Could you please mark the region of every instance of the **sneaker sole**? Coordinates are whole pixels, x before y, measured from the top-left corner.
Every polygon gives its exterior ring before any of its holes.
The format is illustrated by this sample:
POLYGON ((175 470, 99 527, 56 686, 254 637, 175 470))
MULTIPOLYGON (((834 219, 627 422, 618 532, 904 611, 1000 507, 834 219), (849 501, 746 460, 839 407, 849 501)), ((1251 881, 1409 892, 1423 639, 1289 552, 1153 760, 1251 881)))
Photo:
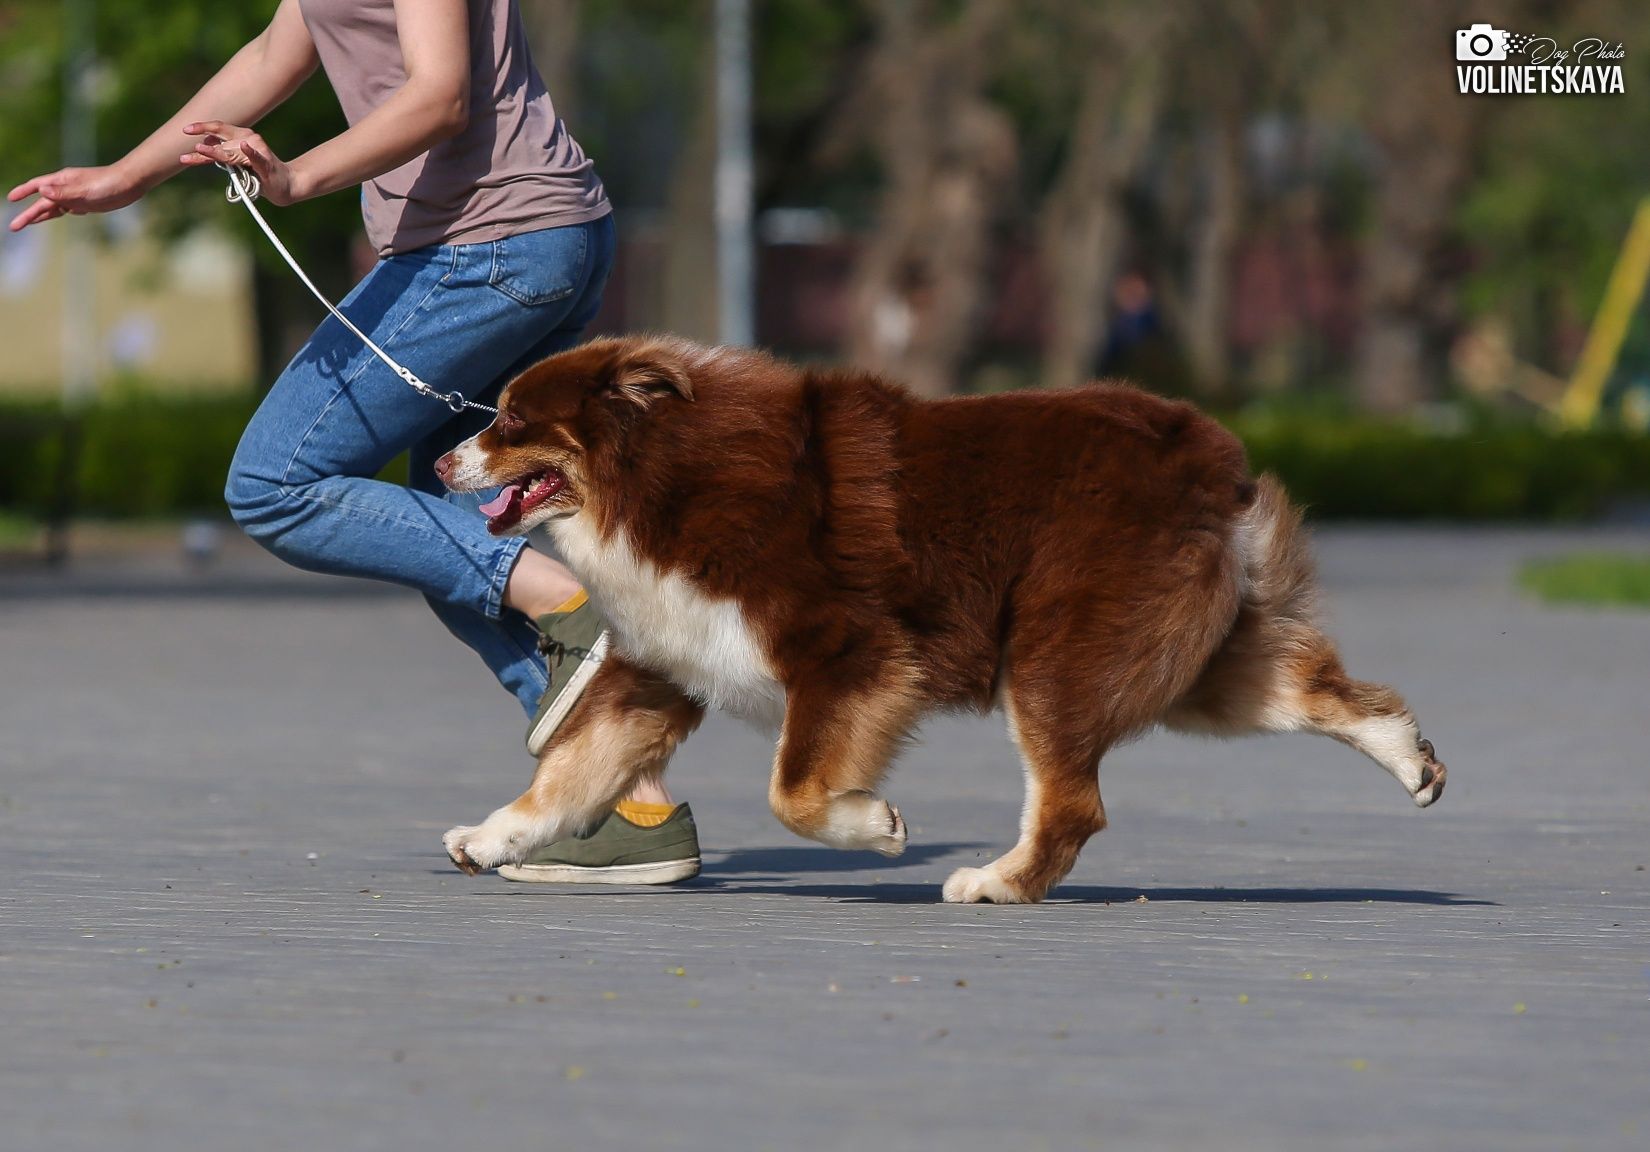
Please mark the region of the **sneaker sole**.
POLYGON ((701 858, 693 858, 637 864, 590 867, 571 865, 502 865, 496 870, 503 879, 517 882, 551 884, 585 884, 652 885, 667 884, 691 878, 700 873, 701 858))
POLYGON ((582 661, 550 708, 529 731, 526 745, 530 755, 538 756, 577 701, 605 658, 608 646, 609 634, 605 630, 592 646, 589 655, 582 661))

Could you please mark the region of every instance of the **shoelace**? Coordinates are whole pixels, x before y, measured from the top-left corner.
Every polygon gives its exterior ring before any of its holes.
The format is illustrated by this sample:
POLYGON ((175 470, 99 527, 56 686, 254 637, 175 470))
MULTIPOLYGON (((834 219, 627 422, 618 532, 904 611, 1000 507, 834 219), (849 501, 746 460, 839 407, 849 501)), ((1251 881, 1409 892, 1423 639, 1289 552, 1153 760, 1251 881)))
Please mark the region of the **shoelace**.
POLYGON ((569 655, 582 659, 587 658, 590 654, 590 649, 582 646, 570 646, 545 634, 541 634, 537 644, 537 651, 545 657, 550 668, 558 668, 569 655))

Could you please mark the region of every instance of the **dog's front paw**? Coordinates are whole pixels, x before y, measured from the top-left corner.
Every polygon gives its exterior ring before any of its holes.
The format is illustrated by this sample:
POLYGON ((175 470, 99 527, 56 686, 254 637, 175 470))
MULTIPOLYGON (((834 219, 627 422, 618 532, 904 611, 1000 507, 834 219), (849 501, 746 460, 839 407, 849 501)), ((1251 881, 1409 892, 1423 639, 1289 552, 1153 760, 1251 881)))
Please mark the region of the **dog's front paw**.
POLYGON ((462 871, 469 875, 479 874, 485 868, 470 853, 470 841, 478 829, 471 826, 460 826, 451 829, 443 835, 443 844, 450 859, 462 871))
POLYGON ((943 900, 950 903, 973 903, 984 902, 1003 904, 1029 902, 1025 896, 1007 884, 992 867, 979 868, 961 868, 952 873, 943 886, 943 900))
POLYGON ((898 810, 885 800, 869 793, 856 791, 836 797, 828 811, 826 821, 816 837, 822 842, 843 849, 868 849, 890 857, 900 855, 906 848, 908 836, 907 827, 898 810))
POLYGON ((906 825, 898 809, 884 800, 877 800, 865 814, 863 827, 855 830, 858 842, 856 846, 870 849, 888 857, 894 857, 903 853, 907 845, 908 834, 906 825))
POLYGON ((508 805, 495 811, 480 826, 457 826, 445 834, 443 842, 449 856, 460 869, 472 875, 508 864, 519 864, 544 844, 553 840, 564 826, 563 821, 539 818, 536 813, 523 814, 519 805, 508 805))
POLYGON ((503 864, 516 863, 520 854, 508 838, 499 835, 489 827, 490 821, 480 826, 459 826, 448 831, 443 838, 443 843, 449 857, 459 869, 470 875, 493 869, 503 864))

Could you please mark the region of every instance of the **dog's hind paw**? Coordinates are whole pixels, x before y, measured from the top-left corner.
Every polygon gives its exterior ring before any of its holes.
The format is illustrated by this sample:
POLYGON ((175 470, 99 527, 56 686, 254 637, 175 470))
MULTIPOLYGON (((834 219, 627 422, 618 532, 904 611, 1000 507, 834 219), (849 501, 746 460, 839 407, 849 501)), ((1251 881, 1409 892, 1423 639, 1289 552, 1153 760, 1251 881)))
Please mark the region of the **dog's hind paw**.
POLYGON ((1420 786, 1411 796, 1418 807, 1426 807, 1437 801, 1443 793, 1447 777, 1447 770, 1444 764, 1436 758, 1434 748, 1430 740, 1422 739, 1418 742, 1418 748, 1424 758, 1420 786))

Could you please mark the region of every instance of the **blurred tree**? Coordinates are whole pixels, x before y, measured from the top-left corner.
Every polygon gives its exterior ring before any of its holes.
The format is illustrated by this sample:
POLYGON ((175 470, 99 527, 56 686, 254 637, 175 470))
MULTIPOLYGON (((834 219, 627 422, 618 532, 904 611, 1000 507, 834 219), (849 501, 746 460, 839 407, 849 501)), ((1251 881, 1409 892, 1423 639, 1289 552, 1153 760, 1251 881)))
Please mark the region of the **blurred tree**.
POLYGON ((709 231, 709 152, 695 159, 692 141, 714 131, 713 109, 701 107, 708 40, 708 3, 683 4, 672 0, 580 0, 576 28, 564 11, 551 28, 549 17, 568 6, 560 0, 529 0, 535 10, 528 23, 536 60, 571 51, 570 70, 551 93, 576 138, 594 162, 618 216, 622 271, 609 291, 625 293, 619 309, 630 325, 681 329, 703 335, 715 330, 694 322, 695 309, 703 313, 713 265, 690 261, 695 251, 707 262, 715 252, 709 231), (576 45, 554 45, 546 36, 576 34, 576 45), (698 164, 700 189, 686 172, 698 164), (697 193, 705 207, 698 213, 691 202, 697 193))
MULTIPOLYGON (((1265 247, 1274 252, 1311 245, 1313 220, 1304 234, 1278 220, 1302 184, 1317 177, 1299 166, 1299 154, 1315 129, 1315 118, 1302 89, 1325 55, 1322 7, 1305 0, 1229 0, 1225 4, 1186 6, 1162 49, 1169 57, 1207 61, 1209 66, 1188 69, 1169 91, 1148 159, 1147 176, 1134 199, 1138 263, 1152 274, 1170 338, 1178 345, 1185 385, 1205 399, 1233 399, 1241 386, 1234 347, 1234 299, 1240 259, 1265 247)), ((1290 268, 1289 280, 1299 280, 1301 269, 1290 268)))
POLYGON ((1175 17, 1170 7, 1134 6, 1122 9, 1068 4, 1053 0, 1031 16, 1032 28, 1019 38, 1029 57, 1017 60, 1028 80, 1054 86, 1051 122, 1068 126, 1060 146, 1064 154, 1041 208, 1037 245, 1048 290, 1048 327, 1041 384, 1051 387, 1071 387, 1092 378, 1108 330, 1109 292, 1128 242, 1124 196, 1139 174, 1158 129, 1168 75, 1164 60, 1175 17), (1076 77, 1061 62, 1082 61, 1076 77))
MULTIPOLYGON (((952 390, 982 353, 1004 253, 1030 246, 1047 286, 1044 380, 1060 385, 1088 377, 1105 342, 1112 284, 1122 267, 1147 272, 1193 389, 1236 399, 1272 346, 1243 359, 1234 348, 1236 270, 1262 266, 1272 295, 1248 311, 1288 311, 1272 376, 1279 386, 1345 384, 1369 407, 1395 411, 1442 390, 1446 348, 1466 317, 1491 317, 1513 333, 1515 355, 1566 373, 1637 199, 1650 189, 1650 156, 1630 146, 1650 121, 1650 12, 1639 0, 1501 0, 1492 14, 1461 0, 1401 0, 1353 9, 1295 0, 766 0, 755 6, 757 206, 830 207, 859 239, 847 353, 933 392, 952 390), (1627 43, 1628 97, 1463 98, 1453 88, 1452 29, 1488 16, 1500 25, 1561 39, 1592 35, 1627 43), (1347 296, 1356 256, 1357 300, 1347 296)), ((629 294, 648 298, 632 320, 710 333, 710 41, 705 0, 520 0, 541 72, 620 208, 629 294)), ((276 0, 227 5, 160 0, 97 0, 97 128, 102 160, 112 159, 166 116, 267 19, 276 0)), ((0 0, 0 154, 14 180, 58 167, 64 11, 56 0, 0 0)), ((256 293, 266 379, 316 321, 317 310, 206 174, 185 174, 150 198, 150 218, 170 235, 205 222, 239 230, 257 253, 256 293)), ((352 197, 338 196, 280 211, 276 225, 330 291, 345 287, 359 213, 352 197)), ((343 127, 331 92, 317 79, 262 126, 278 148, 293 155, 343 127)))
POLYGON ((875 183, 874 167, 824 163, 840 112, 862 79, 873 44, 874 22, 867 5, 836 0, 764 0, 754 7, 755 25, 754 63, 755 69, 756 199, 758 208, 793 205, 829 207, 857 218, 869 215, 875 183))
POLYGON ((849 356, 858 364, 894 375, 925 395, 945 394, 957 388, 962 364, 975 343, 991 249, 991 227, 1013 191, 1016 173, 1015 133, 1009 118, 987 98, 998 42, 1010 10, 1002 0, 964 0, 951 6, 932 0, 887 0, 873 4, 874 45, 861 78, 840 110, 836 148, 845 151, 868 142, 879 167, 881 188, 876 219, 864 241, 852 285, 849 356))
POLYGON ((1459 95, 1444 46, 1481 11, 1467 0, 1442 0, 1424 5, 1374 6, 1359 11, 1345 26, 1343 43, 1359 49, 1344 52, 1347 108, 1353 122, 1364 125, 1377 150, 1373 179, 1372 217, 1361 248, 1361 329, 1353 367, 1353 391, 1360 404, 1371 411, 1401 412, 1437 394, 1449 328, 1464 266, 1452 251, 1456 209, 1475 172, 1477 150, 1491 101, 1459 95))
POLYGON ((1626 44, 1626 96, 1578 96, 1520 101, 1515 110, 1499 108, 1486 122, 1480 164, 1456 219, 1474 257, 1463 288, 1463 309, 1471 316, 1490 320, 1513 337, 1513 356, 1564 376, 1573 369, 1580 336, 1596 308, 1638 200, 1650 194, 1650 153, 1620 143, 1650 135, 1650 102, 1634 95, 1650 91, 1650 53, 1633 48, 1650 44, 1650 8, 1633 0, 1585 0, 1556 12, 1540 10, 1521 31, 1541 30, 1565 43, 1590 35, 1626 44))
POLYGON ((520 9, 535 63, 553 100, 558 115, 570 122, 577 122, 579 88, 576 68, 582 6, 579 0, 520 0, 520 9))
POLYGON ((1291 0, 1236 0, 1216 8, 1205 7, 1185 23, 1187 38, 1179 43, 1184 51, 1210 54, 1220 64, 1194 71, 1177 93, 1200 195, 1194 213, 1183 230, 1187 238, 1180 260, 1159 266, 1160 290, 1171 327, 1179 335, 1193 387, 1206 397, 1224 393, 1231 383, 1230 308, 1235 259, 1249 219, 1249 161, 1247 145, 1252 126, 1277 103, 1281 78, 1276 65, 1288 59, 1284 42, 1300 6, 1291 0))
MULTIPOLYGON (((162 0, 99 0, 94 9, 97 58, 93 102, 97 116, 98 163, 111 163, 170 116, 227 60, 266 25, 279 0, 255 0, 233 5, 201 5, 162 0)), ((7 185, 62 166, 57 147, 63 108, 64 35, 62 6, 49 0, 10 5, 0 46, 0 156, 5 157, 7 185)), ((220 172, 184 173, 146 198, 150 219, 165 238, 205 224, 232 229, 256 251, 254 286, 261 380, 270 382, 318 321, 317 306, 240 211, 226 206, 220 172)), ((352 281, 348 252, 360 229, 359 207, 353 197, 335 196, 282 210, 276 223, 279 233, 324 289, 339 295, 352 281)), ((324 79, 315 78, 263 123, 261 130, 279 152, 292 157, 344 128, 343 117, 324 79)))
POLYGON ((716 98, 717 82, 713 21, 714 5, 708 2, 690 5, 685 10, 701 48, 691 60, 695 88, 674 168, 668 175, 668 197, 663 265, 663 327, 706 343, 715 343, 719 330, 717 278, 719 273, 715 226, 715 167, 718 128, 716 98))

